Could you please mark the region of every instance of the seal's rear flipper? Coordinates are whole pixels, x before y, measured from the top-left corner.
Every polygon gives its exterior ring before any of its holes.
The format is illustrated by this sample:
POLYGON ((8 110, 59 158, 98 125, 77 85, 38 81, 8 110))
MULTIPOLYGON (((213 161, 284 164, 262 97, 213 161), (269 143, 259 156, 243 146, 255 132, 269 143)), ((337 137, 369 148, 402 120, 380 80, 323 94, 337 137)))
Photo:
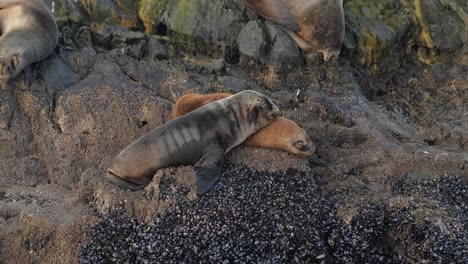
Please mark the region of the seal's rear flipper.
POLYGON ((282 0, 245 0, 243 1, 246 5, 246 6, 254 10, 259 15, 264 17, 269 20, 278 24, 283 27, 295 32, 299 32, 301 29, 290 12, 287 7, 282 0))
POLYGON ((108 170, 106 176, 107 180, 108 180, 114 184, 115 184, 124 189, 129 190, 135 191, 143 189, 149 182, 145 184, 137 183, 120 177, 116 175, 109 171, 108 170))
POLYGON ((223 158, 224 150, 220 149, 217 149, 204 154, 200 160, 195 164, 196 175, 197 177, 196 181, 197 189, 197 194, 200 195, 205 193, 211 189, 219 180, 221 177, 222 172, 223 158))

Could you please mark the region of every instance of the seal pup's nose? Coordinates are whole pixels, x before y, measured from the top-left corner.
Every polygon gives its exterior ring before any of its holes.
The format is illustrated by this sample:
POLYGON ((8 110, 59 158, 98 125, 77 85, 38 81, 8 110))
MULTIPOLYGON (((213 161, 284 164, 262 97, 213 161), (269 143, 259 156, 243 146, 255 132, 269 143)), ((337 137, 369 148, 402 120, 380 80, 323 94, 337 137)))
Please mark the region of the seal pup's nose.
POLYGON ((274 117, 278 117, 280 115, 280 111, 278 107, 274 104, 272 104, 271 116, 274 117))

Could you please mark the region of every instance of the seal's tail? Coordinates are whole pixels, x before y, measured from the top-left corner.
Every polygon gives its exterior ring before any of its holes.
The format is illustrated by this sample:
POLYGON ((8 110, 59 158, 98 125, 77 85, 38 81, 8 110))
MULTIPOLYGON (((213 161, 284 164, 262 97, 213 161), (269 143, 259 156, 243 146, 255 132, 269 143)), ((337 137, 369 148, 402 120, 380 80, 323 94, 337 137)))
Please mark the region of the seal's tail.
POLYGON ((115 184, 124 189, 129 190, 135 191, 143 189, 149 182, 149 181, 145 183, 139 183, 128 180, 118 176, 113 173, 109 171, 108 170, 106 176, 107 180, 108 180, 114 184, 115 184))

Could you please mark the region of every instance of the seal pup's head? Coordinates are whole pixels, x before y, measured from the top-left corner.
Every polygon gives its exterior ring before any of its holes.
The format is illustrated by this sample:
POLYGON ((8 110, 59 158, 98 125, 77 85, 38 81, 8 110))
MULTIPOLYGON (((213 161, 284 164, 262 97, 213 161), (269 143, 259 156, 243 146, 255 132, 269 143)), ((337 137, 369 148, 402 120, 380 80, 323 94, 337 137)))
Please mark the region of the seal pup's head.
POLYGON ((269 124, 247 139, 244 143, 247 146, 268 148, 282 150, 292 154, 304 157, 309 157, 315 152, 316 148, 304 129, 299 126, 293 121, 279 116, 275 121, 269 124))
POLYGON ((275 143, 283 146, 282 147, 292 154, 304 157, 310 157, 314 153, 316 149, 315 144, 311 140, 305 130, 303 129, 291 120, 284 118, 278 118, 275 122, 268 126, 267 129, 273 125, 271 133, 275 135, 281 142, 275 143))
POLYGON ((315 146, 306 133, 296 133, 294 138, 290 139, 292 141, 287 144, 288 148, 288 151, 293 154, 304 157, 310 157, 315 152, 316 148, 315 146))
POLYGON ((265 95, 255 91, 251 90, 244 90, 232 96, 232 100, 238 100, 242 106, 241 113, 244 119, 250 123, 255 125, 256 130, 257 130, 265 126, 275 120, 280 114, 279 109, 271 100, 270 98, 265 95))

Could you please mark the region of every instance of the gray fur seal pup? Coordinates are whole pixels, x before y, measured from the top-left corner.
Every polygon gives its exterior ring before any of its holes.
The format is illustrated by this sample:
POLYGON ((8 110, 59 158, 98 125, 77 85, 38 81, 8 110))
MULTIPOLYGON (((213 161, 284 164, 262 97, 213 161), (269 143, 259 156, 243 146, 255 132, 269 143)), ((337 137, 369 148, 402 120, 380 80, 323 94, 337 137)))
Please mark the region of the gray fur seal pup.
POLYGON ((4 83, 15 77, 27 66, 34 62, 42 60, 48 56, 56 46, 58 39, 58 31, 56 23, 52 14, 48 7, 41 0, 0 0, 0 83, 4 83))
POLYGON ((297 44, 301 49, 309 53, 318 52, 322 53, 326 62, 334 55, 339 55, 342 43, 343 43, 345 34, 345 23, 343 5, 343 0, 243 0, 246 6, 253 10, 261 16, 279 25, 297 44))
MULTIPOLYGON (((253 147, 275 149, 285 151, 298 156, 307 157, 311 156, 315 151, 316 147, 310 139, 305 130, 300 127, 293 121, 279 116, 277 119, 261 129, 244 141, 243 145, 253 147)), ((173 118, 186 114, 204 105, 227 97, 233 95, 228 93, 218 93, 202 95, 203 94, 188 93, 180 98, 173 107, 172 114, 173 118)))
POLYGON ((243 142, 251 135, 276 119, 279 114, 279 109, 266 95, 250 90, 246 90, 204 106, 185 115, 179 117, 150 131, 126 147, 114 160, 107 173, 108 180, 126 189, 137 190, 144 188, 151 180, 156 170, 167 166, 188 165, 194 165, 196 176, 197 194, 204 194, 214 186, 221 177, 222 163, 224 154, 243 142))

